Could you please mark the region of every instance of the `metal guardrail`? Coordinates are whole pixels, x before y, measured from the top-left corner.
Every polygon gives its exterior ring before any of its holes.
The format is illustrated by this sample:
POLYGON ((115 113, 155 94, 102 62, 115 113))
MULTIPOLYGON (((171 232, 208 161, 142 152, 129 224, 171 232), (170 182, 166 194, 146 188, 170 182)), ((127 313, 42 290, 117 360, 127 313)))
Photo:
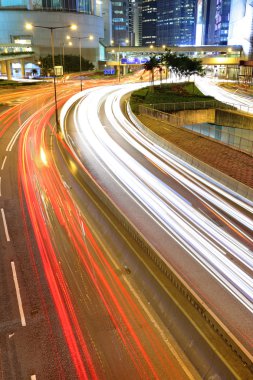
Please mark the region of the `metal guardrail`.
POLYGON ((148 104, 147 106, 150 108, 158 110, 165 112, 185 110, 197 110, 215 108, 233 110, 237 110, 248 113, 249 114, 253 114, 253 107, 245 105, 241 105, 236 103, 228 103, 220 102, 216 100, 210 100, 206 101, 200 101, 169 103, 164 103, 148 104))
POLYGON ((164 112, 186 110, 198 110, 202 109, 219 108, 231 109, 235 109, 234 105, 232 104, 226 104, 215 100, 212 100, 208 101, 199 101, 187 102, 167 103, 163 103, 149 104, 148 107, 154 109, 159 110, 164 112))
POLYGON ((211 125, 209 126, 205 126, 201 125, 197 126, 195 120, 192 122, 184 118, 174 114, 163 112, 153 108, 139 105, 139 113, 162 121, 166 122, 174 127, 178 127, 190 130, 196 133, 203 135, 212 139, 219 142, 232 147, 250 155, 253 156, 253 141, 250 140, 243 137, 237 136, 234 134, 223 131, 219 133, 223 134, 219 139, 214 137, 215 126, 211 125))

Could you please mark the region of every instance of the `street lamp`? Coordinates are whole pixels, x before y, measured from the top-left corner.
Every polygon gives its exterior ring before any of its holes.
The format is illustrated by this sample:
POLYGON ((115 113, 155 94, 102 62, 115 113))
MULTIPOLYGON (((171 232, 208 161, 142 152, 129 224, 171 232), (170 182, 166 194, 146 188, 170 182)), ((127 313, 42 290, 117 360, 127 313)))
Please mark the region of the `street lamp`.
MULTIPOLYGON (((72 46, 72 42, 70 40, 67 44, 64 42, 63 41, 62 48, 62 60, 63 74, 64 76, 64 72, 65 56, 65 46, 72 46)), ((65 38, 69 39, 68 37, 70 36, 68 36, 65 38)))
POLYGON ((83 39, 87 39, 92 40, 94 39, 93 35, 89 35, 89 36, 76 37, 71 36, 71 38, 76 39, 80 40, 79 41, 79 64, 80 68, 79 66, 80 76, 80 88, 82 92, 82 78, 81 74, 82 70, 82 63, 81 46, 81 42, 83 39))
POLYGON ((54 30, 59 29, 64 29, 68 28, 72 30, 76 30, 77 28, 76 24, 61 26, 56 26, 54 27, 50 26, 46 26, 34 25, 31 23, 26 23, 24 27, 28 30, 32 30, 34 28, 38 28, 50 30, 51 47, 52 57, 53 74, 54 92, 55 110, 56 128, 56 132, 60 131, 59 130, 59 122, 57 104, 56 81, 55 80, 55 66, 54 47, 54 30))
MULTIPOLYGON (((120 82, 120 48, 121 46, 119 42, 118 47, 118 82, 120 82)), ((127 39, 125 39, 125 44, 128 44, 129 42, 129 40, 127 39)), ((112 39, 111 42, 112 46, 114 43, 114 42, 112 39)))

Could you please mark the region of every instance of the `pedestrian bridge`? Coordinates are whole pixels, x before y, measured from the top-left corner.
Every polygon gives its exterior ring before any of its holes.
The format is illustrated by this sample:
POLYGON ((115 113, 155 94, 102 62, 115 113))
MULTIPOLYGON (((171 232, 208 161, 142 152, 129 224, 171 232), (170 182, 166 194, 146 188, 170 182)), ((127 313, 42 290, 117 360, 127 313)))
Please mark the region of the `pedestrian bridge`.
POLYGON ((137 46, 123 46, 119 45, 117 46, 112 46, 106 47, 106 54, 107 58, 106 65, 109 67, 113 67, 118 70, 119 67, 122 74, 124 74, 130 69, 135 67, 138 68, 143 68, 143 64, 148 60, 151 55, 155 55, 159 56, 169 50, 173 53, 184 54, 192 58, 200 59, 207 70, 215 76, 230 79, 237 79, 240 61, 246 59, 243 55, 243 50, 241 45, 213 46, 214 45, 192 46, 166 46, 164 45, 159 47, 151 45, 146 47, 137 46))

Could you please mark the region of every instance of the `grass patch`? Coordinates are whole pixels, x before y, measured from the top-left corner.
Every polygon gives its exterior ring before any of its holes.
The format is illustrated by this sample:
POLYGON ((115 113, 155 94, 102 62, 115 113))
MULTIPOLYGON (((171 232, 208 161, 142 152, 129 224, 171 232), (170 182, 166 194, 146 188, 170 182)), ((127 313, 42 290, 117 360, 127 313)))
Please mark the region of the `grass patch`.
POLYGON ((154 86, 154 91, 150 91, 150 87, 146 87, 136 91, 132 93, 130 100, 130 104, 132 108, 133 112, 137 112, 139 104, 144 104, 146 105, 162 103, 175 103, 184 102, 203 101, 214 100, 214 98, 210 96, 206 96, 197 88, 193 82, 186 82, 184 83, 178 83, 162 84, 162 86, 154 86))

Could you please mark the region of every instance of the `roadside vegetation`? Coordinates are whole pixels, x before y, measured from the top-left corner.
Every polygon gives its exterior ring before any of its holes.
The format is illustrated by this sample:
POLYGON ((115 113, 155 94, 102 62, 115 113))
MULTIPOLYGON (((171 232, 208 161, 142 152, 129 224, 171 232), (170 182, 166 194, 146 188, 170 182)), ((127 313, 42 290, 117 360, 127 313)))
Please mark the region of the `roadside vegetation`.
MULTIPOLYGON (((67 73, 72 73, 79 72, 80 70, 80 58, 79 56, 71 55, 65 55, 64 58, 64 72, 67 73)), ((46 75, 51 73, 52 71, 52 55, 48 55, 45 57, 40 57, 42 75, 46 75)), ((86 60, 82 57, 81 58, 81 63, 82 71, 86 71, 93 70, 94 66, 90 61, 86 60)), ((53 58, 55 58, 55 65, 58 66, 62 66, 63 64, 63 59, 62 55, 57 55, 53 58)))
POLYGON ((130 104, 133 112, 138 112, 138 105, 142 104, 148 107, 152 104, 167 103, 189 102, 200 101, 205 101, 214 100, 214 98, 210 96, 206 96, 197 88, 193 82, 182 82, 180 83, 171 83, 159 85, 153 87, 153 91, 151 91, 149 86, 136 91, 132 93, 130 100, 130 104))
POLYGON ((154 82, 155 72, 159 71, 160 81, 160 86, 162 86, 162 73, 165 68, 166 71, 166 77, 169 75, 173 75, 177 81, 182 79, 183 77, 190 81, 191 76, 204 76, 205 74, 201 61, 197 59, 194 59, 182 54, 178 56, 176 53, 172 53, 171 50, 166 50, 164 54, 158 55, 152 55, 148 61, 143 65, 145 71, 150 72, 150 92, 154 91, 154 82))

